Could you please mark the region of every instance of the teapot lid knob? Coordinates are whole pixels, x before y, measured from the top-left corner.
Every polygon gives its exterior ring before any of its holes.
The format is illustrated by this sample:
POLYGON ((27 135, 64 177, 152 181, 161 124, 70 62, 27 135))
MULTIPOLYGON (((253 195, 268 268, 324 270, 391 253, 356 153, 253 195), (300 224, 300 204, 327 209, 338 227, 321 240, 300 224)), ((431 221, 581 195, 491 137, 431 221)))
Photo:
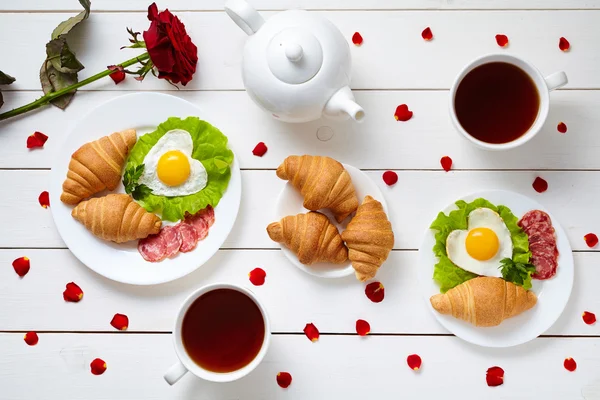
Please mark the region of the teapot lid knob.
POLYGON ((299 62, 302 57, 303 53, 303 49, 299 44, 295 43, 289 43, 285 45, 285 54, 288 59, 293 62, 299 62))
POLYGON ((289 84, 300 84, 308 81, 314 77, 320 70, 323 62, 323 53, 321 45, 319 41, 311 32, 304 28, 300 27, 295 27, 282 30, 272 38, 267 48, 267 59, 270 70, 279 80, 289 84))

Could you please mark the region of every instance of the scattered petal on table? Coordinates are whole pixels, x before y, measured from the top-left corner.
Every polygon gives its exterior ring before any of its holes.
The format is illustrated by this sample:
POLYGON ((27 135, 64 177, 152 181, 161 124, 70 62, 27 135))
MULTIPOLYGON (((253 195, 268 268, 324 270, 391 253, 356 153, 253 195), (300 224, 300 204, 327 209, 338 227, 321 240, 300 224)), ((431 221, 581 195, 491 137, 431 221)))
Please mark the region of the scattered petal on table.
POLYGON ((38 200, 40 204, 43 208, 47 208, 50 206, 49 195, 48 191, 44 191, 39 195, 38 200))
POLYGON ((582 315, 582 318, 585 324, 586 323, 587 325, 591 325, 595 323, 596 323, 596 317, 594 313, 586 311, 584 311, 582 315))
POLYGON ((372 302, 377 303, 383 301, 385 293, 384 286, 379 282, 373 282, 368 284, 365 288, 365 294, 372 302))
POLYGON ((316 342, 319 338, 320 334, 316 326, 312 323, 307 323, 304 329, 304 332, 308 339, 312 341, 312 342, 316 342))
POLYGON ((70 302, 78 302, 82 299, 83 295, 83 291, 82 290, 78 285, 73 282, 71 282, 66 285, 66 289, 63 293, 63 297, 65 301, 70 302))
POLYGON ((570 357, 565 359, 563 364, 565 369, 566 369, 571 372, 573 372, 575 371, 577 367, 577 363, 576 362, 573 358, 570 357))
POLYGON ((371 329, 370 325, 367 321, 360 319, 359 318, 356 322, 356 331, 359 336, 365 336, 369 334, 371 329))
POLYGON ((486 373, 486 381, 488 386, 493 387, 501 385, 504 383, 504 371, 501 367, 495 366, 490 368, 489 368, 486 373))
POLYGON ((548 188, 548 184, 547 181, 540 177, 536 177, 532 185, 533 188, 536 192, 541 193, 545 192, 548 188))
POLYGON ((25 276, 29 271, 30 269, 30 260, 29 258, 24 256, 16 259, 13 261, 12 265, 16 273, 21 277, 25 276))
POLYGON ((592 233, 589 233, 584 236, 584 239, 588 247, 592 248, 596 246, 598 243, 598 238, 596 234, 592 233))
POLYGON ((361 46, 363 42, 363 38, 359 32, 355 32, 352 37, 352 41, 354 45, 359 46, 361 46))
POLYGON ((279 386, 284 389, 289 387, 292 381, 292 377, 290 373, 288 372, 279 372, 277 375, 276 379, 279 386))
POLYGON ((563 134, 567 132, 567 126, 564 122, 560 122, 557 126, 558 133, 559 132, 563 134))
POLYGON ((384 182, 389 186, 396 184, 398 180, 398 176, 396 172, 392 171, 388 171, 384 172, 382 177, 384 182))
POLYGON ((28 149, 37 148, 43 147, 48 138, 49 137, 40 132, 36 131, 32 135, 28 136, 27 141, 27 147, 28 149))
POLYGON ((129 320, 127 315, 116 313, 118 314, 115 314, 110 323, 115 329, 123 331, 128 329, 129 324, 129 320))
POLYGON ((266 153, 268 149, 264 142, 259 142, 255 147, 252 152, 255 156, 261 157, 266 153))
POLYGON ((106 371, 107 367, 107 365, 105 361, 99 358, 97 358, 92 361, 90 365, 91 369, 91 373, 95 375, 101 375, 106 371))
POLYGON ((444 156, 440 159, 440 163, 444 171, 448 172, 450 171, 452 167, 453 161, 449 156, 444 156))
POLYGON ((415 371, 417 371, 420 369, 422 364, 422 360, 420 356, 416 354, 412 354, 407 357, 407 363, 409 367, 410 368, 415 371))
POLYGON ((422 38, 426 41, 428 41, 432 40, 433 36, 433 34, 430 28, 431 27, 428 27, 424 29, 421 34, 422 38))
POLYGON ((252 284, 256 286, 260 286, 264 284, 265 283, 266 273, 262 268, 255 268, 247 275, 249 275, 249 279, 252 284))
POLYGON ((562 37, 559 40, 559 49, 563 51, 564 52, 568 51, 570 48, 570 44, 568 40, 566 38, 562 37))
POLYGON ((405 122, 411 119, 413 115, 413 112, 409 110, 407 105, 406 104, 402 104, 398 106, 397 107, 395 111, 394 116, 394 117, 397 121, 401 121, 405 122))
POLYGON ((497 34, 495 37, 497 44, 501 47, 505 47, 508 45, 509 41, 507 36, 503 34, 497 34))
POLYGON ((38 343, 39 339, 39 338, 36 332, 34 332, 30 331, 32 332, 27 332, 24 336, 24 341, 25 341, 27 345, 32 346, 36 345, 38 343))

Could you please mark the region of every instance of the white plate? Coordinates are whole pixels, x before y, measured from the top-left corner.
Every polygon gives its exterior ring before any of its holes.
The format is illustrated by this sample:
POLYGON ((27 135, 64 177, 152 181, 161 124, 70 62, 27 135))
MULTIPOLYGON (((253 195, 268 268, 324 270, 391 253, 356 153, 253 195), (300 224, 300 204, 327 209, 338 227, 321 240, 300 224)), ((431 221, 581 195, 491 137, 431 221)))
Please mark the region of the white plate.
MULTIPOLYGON (((299 262, 297 256, 289 249, 285 245, 280 244, 281 249, 285 255, 295 266, 308 273, 315 276, 327 278, 336 278, 345 277, 353 274, 354 270, 349 260, 345 264, 317 263, 310 265, 305 265, 299 262)), ((280 193, 275 210, 275 222, 286 216, 309 212, 303 206, 303 198, 299 191, 294 188, 288 181, 280 193)), ((365 196, 369 195, 380 202, 387 214, 387 206, 383 194, 375 183, 363 172, 359 169, 349 165, 343 164, 350 176, 359 200, 359 204, 361 204, 365 196)), ((321 210, 319 211, 328 216, 330 220, 338 229, 340 233, 345 229, 351 218, 349 217, 339 225, 329 210, 321 210)))
MULTIPOLYGON (((556 232, 557 242, 559 253, 557 274, 548 280, 534 280, 532 289, 538 297, 538 302, 533 308, 517 316, 503 321, 499 326, 486 328, 477 327, 448 315, 442 315, 433 309, 429 300, 431 296, 439 293, 439 287, 433 280, 433 270, 437 260, 432 250, 435 243, 434 232, 428 228, 419 251, 420 257, 419 279, 427 305, 439 322, 448 330, 465 341, 487 347, 508 347, 518 345, 529 341, 544 333, 559 317, 567 304, 572 289, 574 274, 574 265, 572 251, 566 235, 556 219, 542 205, 527 197, 511 191, 484 191, 472 194, 461 199, 469 202, 480 197, 486 199, 495 205, 506 205, 519 219, 527 212, 534 209, 541 210, 549 214, 556 232)), ((457 208, 452 202, 443 212, 448 213, 457 208)), ((437 214, 432 215, 431 222, 436 218, 437 214)))
MULTIPOLYGON (((241 178, 237 156, 231 168, 231 178, 226 192, 215 210, 215 224, 210 228, 208 237, 198 243, 197 248, 189 253, 181 253, 173 258, 157 263, 146 262, 137 251, 137 241, 121 244, 104 241, 95 237, 81 224, 71 217, 72 207, 64 204, 60 201, 60 195, 72 153, 83 144, 114 132, 130 128, 136 129, 138 136, 155 130, 157 125, 174 116, 182 118, 193 116, 205 119, 202 112, 195 105, 176 97, 164 94, 147 92, 125 95, 111 100, 92 110, 73 125, 63 145, 59 150, 53 165, 50 178, 51 209, 56 226, 63 240, 75 256, 83 263, 96 272, 110 279, 128 284, 147 285, 168 282, 186 275, 197 269, 212 257, 226 239, 233 226, 239 209, 241 194, 241 178)), ((122 184, 114 192, 124 192, 122 184)))

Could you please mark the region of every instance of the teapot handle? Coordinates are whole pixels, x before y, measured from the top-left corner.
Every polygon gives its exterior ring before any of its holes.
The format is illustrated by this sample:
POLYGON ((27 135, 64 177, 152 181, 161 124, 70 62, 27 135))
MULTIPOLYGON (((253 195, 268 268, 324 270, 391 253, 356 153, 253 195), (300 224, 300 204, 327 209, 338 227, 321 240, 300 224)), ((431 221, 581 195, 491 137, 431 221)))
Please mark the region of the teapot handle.
POLYGON ((244 0, 229 0, 225 6, 225 11, 229 16, 246 34, 251 35, 257 32, 264 23, 265 22, 261 15, 244 0))

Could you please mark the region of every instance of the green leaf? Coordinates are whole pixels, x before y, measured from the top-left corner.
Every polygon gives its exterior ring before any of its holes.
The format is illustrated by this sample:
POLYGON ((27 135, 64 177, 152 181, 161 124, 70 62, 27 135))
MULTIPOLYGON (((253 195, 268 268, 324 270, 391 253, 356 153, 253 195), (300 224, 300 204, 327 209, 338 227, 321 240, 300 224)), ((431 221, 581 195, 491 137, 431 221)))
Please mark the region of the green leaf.
MULTIPOLYGON (((40 71, 40 79, 43 91, 46 94, 65 88, 76 83, 77 83, 77 73, 60 73, 54 68, 50 62, 46 61, 45 60, 40 71)), ((65 109, 71 100, 75 93, 75 90, 53 100, 52 104, 62 109, 65 109)))
POLYGON ((75 54, 70 49, 64 36, 53 40, 52 40, 46 44, 46 49, 47 59, 51 62, 54 69, 62 73, 75 73, 81 71, 84 67, 76 58, 75 54))
POLYGON ((514 262, 516 261, 506 258, 501 261, 501 265, 500 267, 502 275, 504 279, 522 287, 527 290, 531 289, 532 285, 532 280, 531 276, 535 273, 536 270, 534 265, 526 263, 514 262))
POLYGON ((79 0, 80 3, 84 9, 84 10, 77 15, 68 19, 68 20, 62 22, 52 31, 51 39, 56 39, 62 35, 66 35, 78 24, 83 21, 87 19, 90 13, 91 1, 89 0, 79 0))
POLYGON ((0 71, 0 85, 8 85, 14 82, 16 80, 13 77, 0 71))
POLYGON ((227 148, 228 140, 218 129, 207 122, 195 117, 190 117, 183 119, 172 117, 159 125, 155 131, 141 136, 129 155, 125 170, 128 171, 141 165, 150 150, 164 134, 173 129, 182 129, 188 131, 192 137, 193 145, 192 157, 202 162, 207 172, 208 178, 207 186, 199 192, 190 195, 170 197, 155 195, 147 191, 143 191, 137 200, 148 211, 161 213, 164 220, 175 221, 182 219, 186 212, 193 214, 209 205, 216 207, 227 188, 231 175, 230 166, 233 161, 233 152, 227 148))
MULTIPOLYGON (((130 194, 135 192, 138 186, 146 186, 144 185, 138 185, 137 182, 141 176, 143 172, 144 168, 144 163, 139 165, 130 167, 125 172, 123 178, 123 184, 125 188, 126 193, 130 194)), ((137 193, 139 194, 142 193, 143 190, 137 193)))

